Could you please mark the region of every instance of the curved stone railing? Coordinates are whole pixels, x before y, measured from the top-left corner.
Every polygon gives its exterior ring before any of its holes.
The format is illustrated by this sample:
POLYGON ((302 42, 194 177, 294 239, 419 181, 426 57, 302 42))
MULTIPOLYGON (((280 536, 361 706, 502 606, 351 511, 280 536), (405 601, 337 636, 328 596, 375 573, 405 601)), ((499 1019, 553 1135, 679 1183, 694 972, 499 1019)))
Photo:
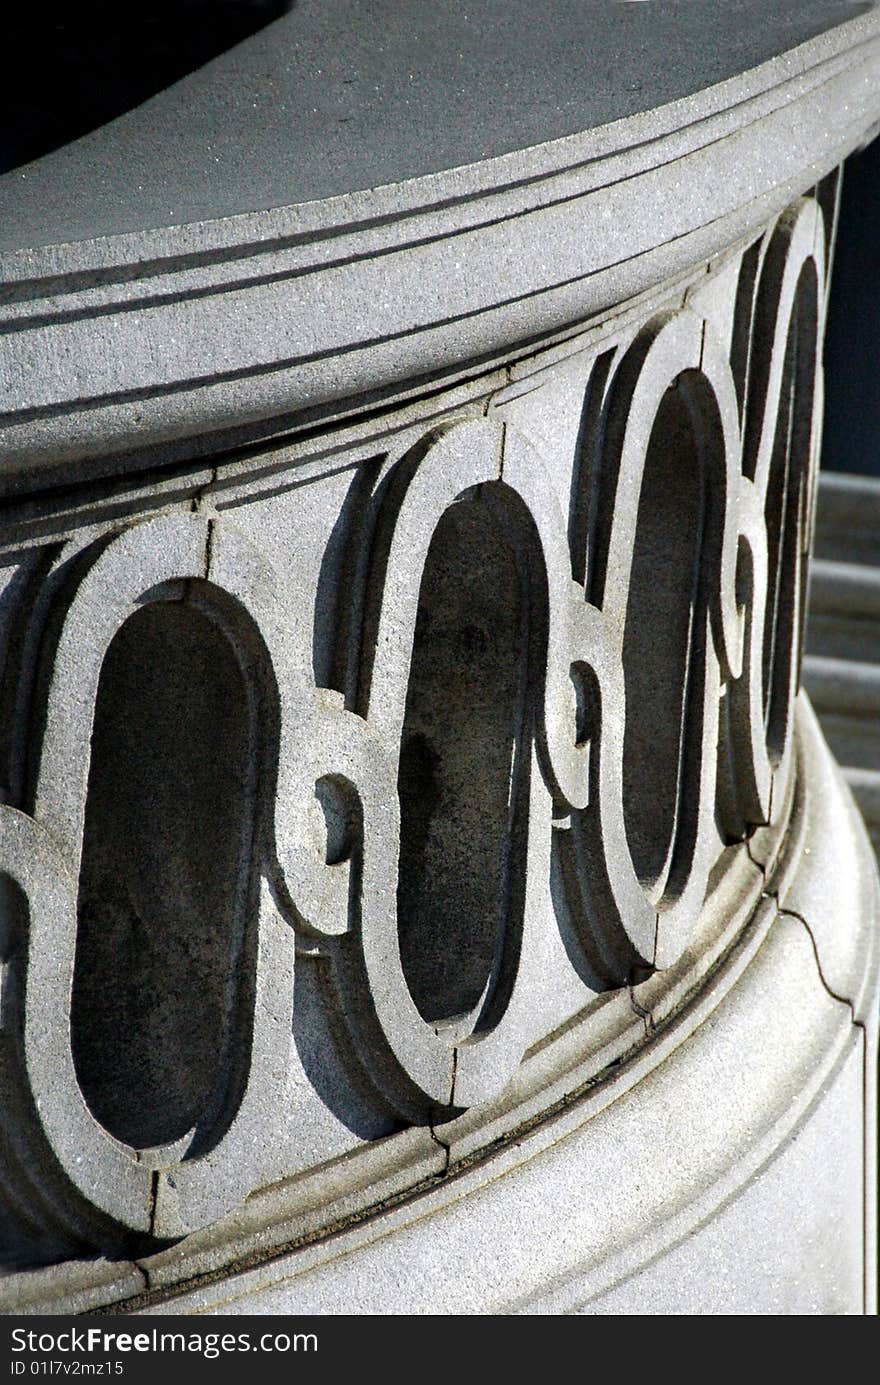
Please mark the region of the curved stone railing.
MULTIPOLYGON (((667 1311, 685 1310, 643 1267, 661 1254, 707 1256, 706 1234, 740 1246, 729 1302, 742 1302, 773 1257, 747 1221, 774 1178, 776 1208, 815 1206, 815 1240, 835 1245, 835 1269, 803 1268, 785 1311, 863 1311, 871 1291, 871 1047, 875 1038, 877 885, 866 839, 798 689, 822 404, 821 345, 840 160, 877 120, 880 25, 871 11, 687 99, 484 163, 270 213, 9 251, 4 261, 4 553, 0 880, 3 884, 0 1169, 9 1309, 140 1308, 185 1289, 184 1309, 257 1304, 257 1310, 571 1311, 630 1276, 667 1311), (793 1131, 819 1170, 780 1152, 793 1131), (482 1283, 448 1272, 477 1253, 482 1283), (420 1238, 439 1249, 426 1281, 420 1238)), ((31 202, 45 179, 72 177, 89 140, 28 170, 31 202)), ((8 175, 0 199, 23 206, 21 175, 8 175)))

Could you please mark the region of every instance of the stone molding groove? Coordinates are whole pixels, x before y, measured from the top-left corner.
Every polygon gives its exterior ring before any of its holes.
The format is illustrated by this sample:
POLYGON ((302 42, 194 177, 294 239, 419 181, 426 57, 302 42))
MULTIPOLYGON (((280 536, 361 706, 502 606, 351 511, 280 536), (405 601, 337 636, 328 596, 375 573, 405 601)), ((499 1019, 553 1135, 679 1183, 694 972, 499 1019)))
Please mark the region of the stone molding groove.
MULTIPOLYGON (((0 221, 8 225, 0 258, 0 368, 5 484, 38 468, 70 475, 117 472, 131 453, 165 459, 209 454, 277 430, 321 421, 474 369, 474 364, 531 352, 536 340, 618 312, 620 305, 752 236, 846 156, 878 122, 875 94, 880 76, 880 24, 871 9, 740 75, 679 100, 572 135, 454 169, 287 207, 137 233, 111 233, 121 219, 109 213, 69 244, 64 234, 92 169, 89 141, 0 180, 0 221), (46 226, 30 206, 57 208, 56 245, 17 239, 46 226)), ((126 161, 126 122, 102 157, 126 161)), ((184 105, 167 137, 184 140, 189 115, 184 105)), ((144 141, 148 132, 135 125, 129 138, 144 141)))
MULTIPOLYGON (((556 1144, 651 1103, 649 1075, 680 1063, 683 1109, 705 1034, 752 1004, 754 1024, 785 973, 802 1001, 756 1085, 766 1120, 733 1110, 720 1146, 636 1227, 548 1267, 487 1290, 483 1311, 572 1311, 688 1234, 756 1174, 820 1104, 850 1057, 863 1073, 854 1123, 863 1217, 843 1249, 860 1270, 831 1286, 848 1312, 871 1303, 871 1063, 877 983, 877 880, 869 847, 799 687, 822 409, 821 344, 841 159, 876 119, 880 33, 873 11, 688 102, 476 168, 259 217, 10 253, 3 259, 10 371, 1 432, 9 498, 0 521, 0 906, 0 1194, 7 1311, 137 1310, 193 1284, 291 1254, 299 1266, 474 1191, 556 1144)), ((581 1171, 588 1202, 606 1196, 608 1153, 581 1171)), ((301 1301, 329 1311, 320 1287, 301 1301)))

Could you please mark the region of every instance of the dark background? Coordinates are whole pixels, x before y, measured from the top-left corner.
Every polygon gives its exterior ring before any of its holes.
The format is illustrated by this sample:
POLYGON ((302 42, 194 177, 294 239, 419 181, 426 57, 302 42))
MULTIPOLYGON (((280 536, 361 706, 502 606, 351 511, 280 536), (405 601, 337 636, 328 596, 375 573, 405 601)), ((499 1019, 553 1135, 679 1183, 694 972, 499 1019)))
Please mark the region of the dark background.
POLYGON ((826 391, 822 466, 827 469, 880 475, 880 252, 880 140, 876 140, 865 150, 850 157, 845 164, 841 207, 829 301, 825 349, 826 391))
POLYGON ((0 174, 37 158, 124 113, 255 32, 291 8, 292 0, 127 0, 72 0, 50 3, 12 3, 0 26, 3 60, 0 75, 0 174))

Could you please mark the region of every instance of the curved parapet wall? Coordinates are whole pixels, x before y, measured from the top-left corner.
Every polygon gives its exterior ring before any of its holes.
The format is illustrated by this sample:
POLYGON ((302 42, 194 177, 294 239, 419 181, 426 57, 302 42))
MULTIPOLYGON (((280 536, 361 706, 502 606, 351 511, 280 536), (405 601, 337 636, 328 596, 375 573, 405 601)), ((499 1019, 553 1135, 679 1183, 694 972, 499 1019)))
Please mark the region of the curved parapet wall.
MULTIPOLYGON (((100 235, 101 196, 91 240, 10 249, 5 265, 2 572, 0 1163, 6 1308, 53 1312, 166 1301, 194 1310, 525 1311, 716 1311, 705 1268, 737 1247, 725 1300, 745 1311, 863 1312, 871 1300, 877 896, 874 858, 798 687, 822 406, 821 347, 840 160, 879 116, 880 21, 870 11, 692 95, 484 163, 268 212, 100 235), (796 1276, 763 1224, 770 1206, 804 1225, 796 1276)), ((90 140, 0 182, 0 199, 33 188, 89 158, 90 140)))

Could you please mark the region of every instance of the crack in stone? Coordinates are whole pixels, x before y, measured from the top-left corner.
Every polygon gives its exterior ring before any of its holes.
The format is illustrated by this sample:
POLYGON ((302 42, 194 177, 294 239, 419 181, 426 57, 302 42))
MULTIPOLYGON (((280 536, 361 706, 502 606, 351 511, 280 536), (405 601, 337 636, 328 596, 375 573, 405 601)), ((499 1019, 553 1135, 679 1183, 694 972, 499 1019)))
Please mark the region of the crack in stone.
POLYGON ((149 1231, 151 1235, 155 1235, 155 1227, 157 1211, 160 1171, 154 1170, 151 1177, 149 1204, 149 1231))
POLYGON ((204 556, 204 577, 207 581, 210 575, 213 550, 215 519, 209 519, 207 523, 204 556))
POLYGON ((850 1011, 852 1023, 864 1031, 864 1023, 856 1017, 852 1000, 848 997, 835 991, 829 983, 824 973, 815 936, 809 923, 804 916, 794 910, 780 906, 777 895, 772 895, 777 901, 779 916, 786 916, 801 923, 805 929, 810 940, 814 954, 819 978, 824 988, 830 997, 836 1001, 847 1006, 850 1011))

